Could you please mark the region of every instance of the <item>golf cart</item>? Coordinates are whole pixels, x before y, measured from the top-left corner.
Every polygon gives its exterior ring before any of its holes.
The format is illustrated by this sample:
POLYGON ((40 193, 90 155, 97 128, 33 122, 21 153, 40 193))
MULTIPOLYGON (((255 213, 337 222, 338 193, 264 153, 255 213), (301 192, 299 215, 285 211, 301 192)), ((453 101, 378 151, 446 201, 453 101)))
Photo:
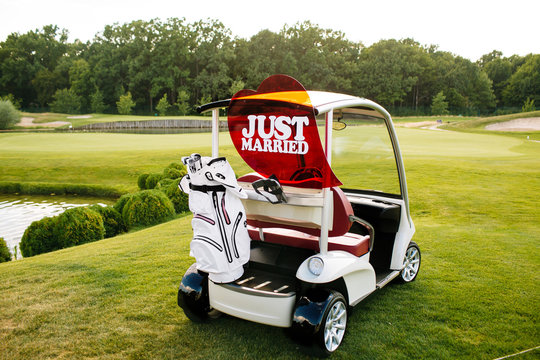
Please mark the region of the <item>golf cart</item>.
POLYGON ((200 223, 215 227, 215 235, 196 235, 190 245, 197 262, 186 271, 179 288, 178 304, 192 321, 204 321, 221 313, 264 324, 291 329, 290 334, 301 342, 311 344, 324 355, 332 354, 342 342, 346 330, 348 310, 372 293, 394 280, 407 283, 416 279, 420 265, 420 249, 412 240, 414 226, 410 215, 405 172, 398 142, 390 115, 384 108, 370 100, 343 94, 306 90, 293 78, 283 75, 274 75, 263 81, 257 90, 242 90, 229 99, 200 106, 199 113, 212 111, 212 156, 204 159, 197 154, 184 158, 189 173, 182 187, 190 196, 190 208, 195 213, 192 223, 195 234, 200 223), (219 155, 219 109, 227 109, 229 131, 233 144, 243 160, 255 171, 232 179, 217 164, 227 165, 219 155), (249 239, 241 243, 237 230, 246 229, 249 239), (229 210, 225 207, 236 197, 240 205, 229 210), (222 262, 224 270, 215 270, 217 262, 222 262), (213 202, 214 207, 200 205, 205 201, 213 202), (236 196, 225 196, 232 189, 236 196), (247 251, 237 250, 247 245, 247 251), (202 179, 208 183, 196 183, 202 179))

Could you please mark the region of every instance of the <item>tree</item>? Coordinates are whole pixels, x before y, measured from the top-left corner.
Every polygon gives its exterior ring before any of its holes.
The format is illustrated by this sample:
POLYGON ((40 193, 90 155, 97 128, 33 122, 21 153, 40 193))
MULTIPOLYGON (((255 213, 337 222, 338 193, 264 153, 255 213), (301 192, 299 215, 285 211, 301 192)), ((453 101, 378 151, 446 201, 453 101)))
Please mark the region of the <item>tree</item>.
POLYGON ((119 101, 117 101, 117 109, 119 114, 124 115, 128 115, 132 113, 132 111, 133 107, 137 104, 132 100, 132 96, 130 92, 128 90, 128 93, 124 95, 120 96, 119 101))
POLYGON ((87 61, 83 59, 78 60, 74 61, 69 69, 69 78, 71 89, 74 93, 78 95, 81 101, 81 107, 84 112, 90 108, 90 99, 95 89, 95 82, 89 65, 87 61))
POLYGON ((189 110, 190 106, 188 102, 189 100, 189 94, 184 90, 180 90, 178 93, 177 101, 175 104, 180 114, 185 116, 189 110))
POLYGON ((71 89, 64 89, 60 90, 57 90, 53 96, 54 100, 51 104, 51 111, 59 113, 76 114, 80 113, 81 105, 81 98, 71 89))
POLYGON ((446 98, 442 90, 438 94, 433 97, 431 108, 432 115, 445 115, 449 114, 448 107, 448 102, 445 102, 446 98))
POLYGON ((51 72, 55 69, 60 59, 65 55, 69 48, 67 43, 68 35, 67 30, 60 30, 57 26, 51 25, 47 25, 40 30, 36 29, 25 34, 11 33, 4 42, 0 43, 0 91, 13 94, 16 98, 21 99, 23 107, 29 106, 32 102, 36 101, 36 92, 32 82, 38 72, 45 69, 51 72))
POLYGON ((522 112, 529 112, 534 111, 536 110, 534 102, 534 100, 528 97, 525 101, 522 107, 522 112))
POLYGON ((418 49, 407 40, 403 41, 389 40, 382 40, 363 50, 359 59, 359 71, 358 76, 355 80, 358 93, 362 95, 376 100, 384 105, 389 106, 402 103, 407 95, 418 81, 418 74, 421 70, 416 61, 412 61, 413 56, 418 49))
POLYGON ((157 107, 156 105, 156 109, 161 117, 167 115, 168 112, 171 107, 167 99, 167 94, 164 94, 162 98, 159 101, 157 107))
POLYGON ((0 130, 3 130, 9 128, 18 123, 20 119, 20 115, 13 105, 10 100, 0 100, 0 130))
POLYGON ((106 106, 104 103, 103 95, 101 91, 97 88, 96 87, 96 91, 91 95, 90 102, 91 111, 94 113, 103 113, 106 108, 106 106))
POLYGON ((503 97, 505 104, 516 106, 519 106, 525 102, 527 98, 529 98, 538 103, 540 102, 540 55, 531 55, 523 65, 518 68, 508 81, 508 85, 503 92, 503 97))

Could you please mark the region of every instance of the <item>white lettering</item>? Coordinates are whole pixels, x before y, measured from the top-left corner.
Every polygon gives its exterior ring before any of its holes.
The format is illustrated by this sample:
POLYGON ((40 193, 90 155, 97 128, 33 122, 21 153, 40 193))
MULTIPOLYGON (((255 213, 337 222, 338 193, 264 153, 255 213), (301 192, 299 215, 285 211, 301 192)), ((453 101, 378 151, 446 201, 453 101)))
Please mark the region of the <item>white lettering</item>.
POLYGON ((241 150, 249 151, 270 152, 289 154, 306 154, 309 149, 309 145, 305 140, 303 132, 305 126, 309 125, 309 118, 306 116, 296 116, 292 118, 283 115, 279 116, 270 115, 268 118, 264 115, 248 115, 248 127, 242 129, 241 150), (295 136, 291 139, 293 132, 293 127, 295 127, 295 136), (268 127, 266 119, 269 121, 268 127), (258 137, 254 137, 257 132, 258 137))
POLYGON ((249 124, 249 129, 247 132, 245 127, 242 129, 242 133, 243 137, 248 138, 254 137, 253 136, 255 132, 255 122, 257 118, 258 117, 254 115, 250 115, 248 116, 249 124))
POLYGON ((276 118, 275 119, 275 128, 276 132, 274 134, 275 138, 280 140, 284 140, 288 139, 291 135, 291 127, 288 125, 291 124, 291 118, 286 116, 280 116, 276 118), (280 132, 281 134, 277 133, 280 132))
POLYGON ((242 138, 242 150, 246 150, 251 151, 252 149, 252 140, 251 138, 247 139, 246 138, 242 138))
POLYGON ((305 140, 305 138, 303 135, 303 126, 306 125, 306 127, 309 123, 309 118, 306 116, 294 116, 292 119, 291 123, 292 125, 296 125, 296 134, 294 138, 296 140, 305 140))
POLYGON ((253 146, 252 151, 262 151, 262 147, 259 139, 255 139, 254 145, 253 146))
POLYGON ((274 133, 274 124, 275 116, 272 116, 269 118, 270 122, 270 128, 268 133, 265 133, 264 131, 266 120, 265 122, 266 116, 262 115, 258 115, 260 116, 257 116, 258 124, 258 135, 263 139, 267 139, 272 137, 274 133), (273 117, 274 119, 271 118, 273 117))

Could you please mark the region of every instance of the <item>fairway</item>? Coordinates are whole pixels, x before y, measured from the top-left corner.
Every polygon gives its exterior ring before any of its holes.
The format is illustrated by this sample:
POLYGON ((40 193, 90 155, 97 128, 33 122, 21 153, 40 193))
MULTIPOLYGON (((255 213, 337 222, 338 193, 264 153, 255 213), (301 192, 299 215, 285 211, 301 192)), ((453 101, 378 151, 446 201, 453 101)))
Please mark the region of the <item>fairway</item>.
MULTIPOLYGON (((388 286, 370 296, 356 307, 351 315, 345 340, 333 359, 494 359, 540 346, 540 279, 536 270, 540 263, 539 249, 540 231, 540 143, 505 135, 401 128, 397 129, 405 164, 412 216, 417 231, 413 239, 422 248, 422 266, 417 280, 409 284, 388 286)), ((55 358, 150 359, 299 359, 306 358, 282 330, 225 316, 205 324, 191 323, 176 305, 176 293, 181 276, 194 260, 188 256, 191 236, 191 215, 158 226, 89 244, 0 265, 0 359, 55 358)), ((210 155, 210 134, 168 135, 80 134, 50 134, 18 133, 0 135, 0 181, 38 181, 101 184, 135 190, 137 176, 143 172, 159 171, 171 162, 195 152, 210 155)), ((352 174, 362 160, 360 144, 354 151, 348 151, 368 129, 351 126, 336 135, 334 165, 344 173, 343 182, 374 182, 379 168, 352 174)), ((227 156, 238 175, 247 172, 226 134, 219 138, 225 147, 221 155, 227 156)), ((540 354, 537 349, 512 359, 536 359, 540 354)))

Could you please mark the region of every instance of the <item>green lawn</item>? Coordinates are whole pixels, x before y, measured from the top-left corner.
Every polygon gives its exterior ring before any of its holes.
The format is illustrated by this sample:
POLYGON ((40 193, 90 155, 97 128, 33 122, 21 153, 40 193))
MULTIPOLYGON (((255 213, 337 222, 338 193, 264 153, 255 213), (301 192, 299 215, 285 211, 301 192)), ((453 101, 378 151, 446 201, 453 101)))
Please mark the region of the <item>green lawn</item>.
MULTIPOLYGON (((540 346, 540 279, 535 268, 540 266, 539 246, 540 234, 540 143, 512 136, 399 128, 398 133, 405 161, 413 219, 417 230, 414 239, 423 250, 423 263, 417 282, 385 287, 358 305, 350 318, 347 337, 334 359, 493 359, 540 346)), ((225 316, 205 325, 192 324, 176 305, 176 292, 181 275, 193 261, 189 256, 190 220, 189 216, 158 226, 89 244, 0 265, 0 359, 56 358, 143 359, 185 358, 190 359, 304 359, 296 345, 285 336, 282 330, 225 316)), ((20 181, 79 182, 116 185, 134 189, 137 174, 144 171, 159 171, 170 162, 193 152, 209 153, 210 134, 169 135, 66 134, 0 134, 0 180, 20 181)), ((221 140, 226 146, 223 152, 231 161, 238 173, 246 172, 225 133, 221 140)), ((538 359, 540 353, 538 349, 511 359, 538 359)), ((350 127, 352 141, 358 137, 362 128, 350 127)))

